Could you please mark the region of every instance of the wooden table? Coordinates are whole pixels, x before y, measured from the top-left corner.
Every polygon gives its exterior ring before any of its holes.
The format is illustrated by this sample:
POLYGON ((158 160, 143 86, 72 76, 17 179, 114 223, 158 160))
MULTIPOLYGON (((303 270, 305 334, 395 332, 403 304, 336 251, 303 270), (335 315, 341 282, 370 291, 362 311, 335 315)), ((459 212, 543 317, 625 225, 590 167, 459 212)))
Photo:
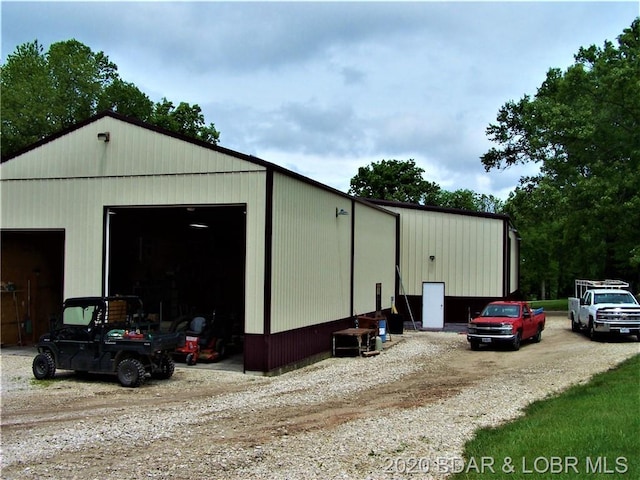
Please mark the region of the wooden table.
POLYGON ((337 351, 354 350, 360 355, 371 350, 373 345, 375 349, 375 338, 378 330, 369 328, 349 328, 332 333, 332 352, 335 357, 337 351), (339 345, 337 341, 340 338, 348 339, 346 340, 347 345, 339 345))

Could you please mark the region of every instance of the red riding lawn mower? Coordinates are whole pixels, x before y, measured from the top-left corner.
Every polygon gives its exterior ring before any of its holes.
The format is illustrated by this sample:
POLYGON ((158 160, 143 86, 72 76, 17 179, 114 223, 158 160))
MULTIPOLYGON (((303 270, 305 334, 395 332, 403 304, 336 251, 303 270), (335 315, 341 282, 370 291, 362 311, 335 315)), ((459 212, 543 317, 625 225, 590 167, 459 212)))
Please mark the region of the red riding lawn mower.
POLYGON ((186 340, 183 347, 176 348, 173 354, 176 359, 183 359, 187 365, 194 365, 199 361, 212 362, 216 362, 222 359, 225 353, 225 340, 221 329, 216 323, 215 313, 209 318, 200 315, 194 316, 182 317, 173 322, 170 331, 174 332, 184 332, 186 340))

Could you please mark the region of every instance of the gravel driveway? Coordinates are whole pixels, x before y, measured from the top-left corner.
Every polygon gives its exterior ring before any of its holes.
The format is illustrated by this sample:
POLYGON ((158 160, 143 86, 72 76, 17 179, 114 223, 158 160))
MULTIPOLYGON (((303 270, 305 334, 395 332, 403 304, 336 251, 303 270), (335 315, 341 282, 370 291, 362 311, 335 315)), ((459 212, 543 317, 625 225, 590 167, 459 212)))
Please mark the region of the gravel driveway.
POLYGON ((11 349, 2 350, 2 479, 210 479, 341 479, 442 478, 461 461, 462 447, 477 428, 501 423, 517 417, 526 404, 584 381, 640 352, 640 345, 633 336, 608 342, 590 342, 586 337, 571 332, 565 315, 549 316, 541 344, 524 344, 519 352, 486 350, 471 352, 464 336, 456 333, 412 332, 394 336, 381 355, 369 358, 332 358, 277 377, 256 377, 236 372, 193 368, 179 365, 170 381, 149 381, 139 389, 121 388, 115 377, 99 376, 80 378, 69 372, 59 372, 53 381, 36 382, 31 375, 31 356, 11 354, 11 349))

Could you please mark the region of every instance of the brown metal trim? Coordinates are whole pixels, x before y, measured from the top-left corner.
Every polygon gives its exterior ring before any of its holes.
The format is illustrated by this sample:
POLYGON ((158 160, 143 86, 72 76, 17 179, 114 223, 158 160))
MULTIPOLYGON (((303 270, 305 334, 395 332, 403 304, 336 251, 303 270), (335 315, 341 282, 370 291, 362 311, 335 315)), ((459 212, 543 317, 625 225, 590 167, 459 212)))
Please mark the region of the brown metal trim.
POLYGON ((355 300, 354 301, 355 294, 355 287, 354 283, 355 275, 355 234, 356 230, 355 225, 356 210, 355 203, 352 199, 351 205, 351 209, 352 213, 351 218, 351 240, 350 263, 350 308, 349 312, 353 317, 355 314, 354 310, 355 300))
POLYGON ((268 336, 271 331, 271 313, 272 279, 272 258, 273 240, 272 236, 273 230, 273 203, 274 171, 268 168, 266 176, 266 184, 265 213, 264 262, 264 301, 263 306, 264 310, 263 315, 263 333, 268 336))
POLYGON ((268 373, 276 373, 303 363, 310 358, 321 355, 328 355, 331 350, 332 333, 339 330, 353 326, 353 318, 347 318, 273 334, 266 335, 246 334, 244 340, 244 371, 268 373))
POLYGON ((508 222, 503 222, 503 297, 505 298, 509 295, 510 285, 510 245, 509 230, 509 226, 508 222))

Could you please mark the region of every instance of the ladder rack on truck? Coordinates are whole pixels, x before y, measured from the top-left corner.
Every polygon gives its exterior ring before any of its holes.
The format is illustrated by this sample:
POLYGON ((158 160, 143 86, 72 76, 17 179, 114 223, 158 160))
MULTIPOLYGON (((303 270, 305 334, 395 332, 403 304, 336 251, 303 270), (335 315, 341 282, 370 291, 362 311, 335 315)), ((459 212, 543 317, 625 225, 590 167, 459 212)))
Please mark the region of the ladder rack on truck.
POLYGON ((630 283, 619 280, 584 280, 577 279, 575 282, 575 298, 582 298, 585 292, 589 290, 596 289, 627 289, 630 283))

